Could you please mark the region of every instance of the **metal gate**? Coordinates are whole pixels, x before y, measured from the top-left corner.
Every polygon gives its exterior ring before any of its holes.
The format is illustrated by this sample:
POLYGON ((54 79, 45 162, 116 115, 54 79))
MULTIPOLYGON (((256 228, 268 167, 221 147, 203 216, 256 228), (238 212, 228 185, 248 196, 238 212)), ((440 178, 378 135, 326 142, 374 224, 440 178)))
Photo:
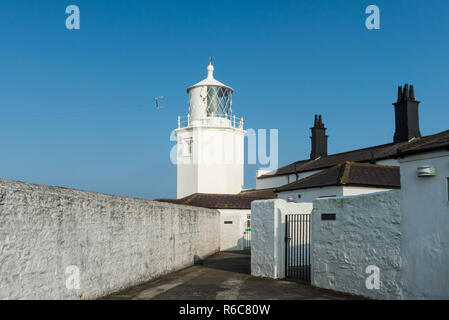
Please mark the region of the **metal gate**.
POLYGON ((249 249, 251 248, 251 215, 249 214, 247 214, 247 219, 245 224, 244 239, 244 249, 248 250, 249 249))
POLYGON ((310 257, 310 223, 311 219, 310 214, 288 214, 285 218, 285 276, 288 278, 293 278, 309 282, 311 278, 310 257))

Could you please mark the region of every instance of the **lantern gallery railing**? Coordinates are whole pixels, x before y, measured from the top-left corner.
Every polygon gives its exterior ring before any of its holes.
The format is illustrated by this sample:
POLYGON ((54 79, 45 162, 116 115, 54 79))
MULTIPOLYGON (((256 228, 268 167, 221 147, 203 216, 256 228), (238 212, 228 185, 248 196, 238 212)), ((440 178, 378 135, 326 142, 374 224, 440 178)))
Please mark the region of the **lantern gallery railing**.
POLYGON ((190 115, 182 117, 178 115, 178 129, 185 127, 190 127, 194 125, 218 125, 217 120, 218 120, 220 126, 223 126, 224 123, 231 127, 236 128, 243 129, 244 122, 243 117, 239 118, 234 115, 223 115, 215 117, 209 117, 198 120, 192 121, 190 115))

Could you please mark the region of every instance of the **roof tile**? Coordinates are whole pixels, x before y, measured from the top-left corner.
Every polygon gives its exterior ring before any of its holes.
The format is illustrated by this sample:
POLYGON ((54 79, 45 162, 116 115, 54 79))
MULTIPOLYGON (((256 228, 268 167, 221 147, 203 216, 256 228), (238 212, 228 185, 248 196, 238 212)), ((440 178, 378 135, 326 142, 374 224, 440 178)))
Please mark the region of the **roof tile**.
POLYGON ((251 202, 257 200, 272 199, 277 197, 277 196, 273 189, 264 189, 262 190, 245 190, 238 194, 214 194, 196 193, 180 199, 156 199, 156 201, 166 202, 185 205, 188 205, 213 209, 251 209, 251 202))
POLYGON ((349 161, 365 163, 373 161, 377 161, 396 157, 407 154, 423 152, 439 149, 449 149, 449 130, 436 134, 413 139, 408 142, 393 143, 355 150, 331 155, 314 159, 308 159, 295 162, 288 165, 267 173, 257 179, 261 179, 304 172, 310 171, 321 170, 349 161))
POLYGON ((280 187, 275 190, 279 192, 320 187, 346 185, 353 185, 370 187, 389 188, 400 188, 400 171, 398 166, 390 166, 369 164, 350 162, 344 162, 310 176, 280 187))

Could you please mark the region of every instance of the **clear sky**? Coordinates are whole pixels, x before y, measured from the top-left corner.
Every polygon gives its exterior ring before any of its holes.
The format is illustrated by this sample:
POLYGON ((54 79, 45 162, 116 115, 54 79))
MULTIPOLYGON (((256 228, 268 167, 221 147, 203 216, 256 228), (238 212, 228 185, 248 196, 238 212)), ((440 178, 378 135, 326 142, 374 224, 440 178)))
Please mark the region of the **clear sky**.
MULTIPOLYGON (((56 185, 86 190, 151 199, 176 196, 176 168, 170 161, 170 132, 177 126, 177 115, 187 115, 187 87, 203 79, 209 56, 214 56, 215 78, 235 88, 233 107, 235 113, 246 118, 246 128, 279 129, 279 165, 310 157, 310 131, 315 113, 321 113, 329 134, 329 153, 392 142, 394 130, 393 103, 396 98, 398 84, 414 83, 416 98, 422 101, 420 108, 421 133, 425 135, 449 129, 449 1, 382 0, 366 1, 305 0, 300 1, 207 1, 69 0, 1 0, 0 7, 0 177, 40 184, 56 185), (71 4, 79 5, 81 13, 81 30, 67 30, 65 8, 71 4), (380 8, 380 30, 367 30, 365 8, 373 3, 380 8), (162 95, 167 108, 155 111, 153 98, 162 95)), ((256 165, 245 165, 245 187, 254 187, 256 165)))

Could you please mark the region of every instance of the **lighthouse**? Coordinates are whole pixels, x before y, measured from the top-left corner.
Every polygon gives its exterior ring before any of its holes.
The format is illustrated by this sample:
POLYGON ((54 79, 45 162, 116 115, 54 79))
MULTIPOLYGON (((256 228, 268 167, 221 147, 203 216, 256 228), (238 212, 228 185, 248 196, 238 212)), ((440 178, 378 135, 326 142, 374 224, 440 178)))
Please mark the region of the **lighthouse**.
POLYGON ((177 195, 178 199, 197 193, 222 194, 238 194, 242 190, 244 179, 244 139, 243 118, 239 118, 234 115, 232 107, 232 97, 234 90, 230 87, 214 79, 214 67, 210 58, 207 68, 207 78, 192 86, 187 89, 189 105, 187 117, 178 117, 178 127, 175 131, 177 143, 177 195))

